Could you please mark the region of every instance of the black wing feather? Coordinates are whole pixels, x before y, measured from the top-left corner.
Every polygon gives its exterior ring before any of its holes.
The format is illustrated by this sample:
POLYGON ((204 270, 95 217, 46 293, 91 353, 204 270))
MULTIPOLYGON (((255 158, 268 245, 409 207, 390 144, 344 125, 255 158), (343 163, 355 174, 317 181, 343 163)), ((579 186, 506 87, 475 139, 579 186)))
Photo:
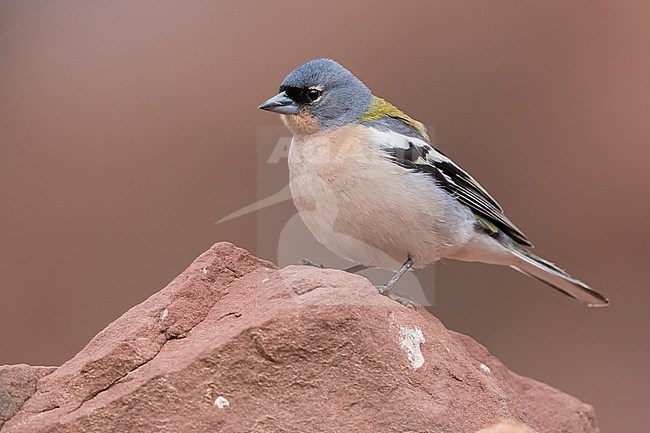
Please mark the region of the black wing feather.
POLYGON ((417 145, 408 139, 409 148, 383 148, 392 161, 415 172, 422 172, 430 174, 436 183, 461 203, 467 206, 480 218, 484 218, 518 243, 527 246, 532 246, 525 236, 505 215, 500 205, 467 173, 429 144, 422 141, 422 145, 417 145))

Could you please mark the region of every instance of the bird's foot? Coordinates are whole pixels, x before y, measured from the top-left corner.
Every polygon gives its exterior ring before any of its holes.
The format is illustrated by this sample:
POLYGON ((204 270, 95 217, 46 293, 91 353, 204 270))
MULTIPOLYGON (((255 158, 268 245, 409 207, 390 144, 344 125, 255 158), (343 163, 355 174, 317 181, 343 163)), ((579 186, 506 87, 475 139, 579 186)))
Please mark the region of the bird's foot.
POLYGON ((384 285, 378 285, 374 286, 378 292, 378 293, 391 299, 397 302, 406 307, 415 309, 416 307, 415 302, 407 298, 400 296, 391 292, 391 287, 384 285))
MULTIPOLYGON (((358 264, 342 269, 342 270, 349 273, 356 273, 364 270, 370 268, 370 266, 358 264)), ((322 269, 326 269, 326 266, 323 264, 318 264, 306 258, 302 258, 299 262, 299 265, 316 267, 322 269)))
POLYGON ((305 266, 309 266, 316 267, 321 269, 325 269, 326 268, 324 264, 318 264, 306 258, 302 258, 299 262, 299 265, 305 266))
POLYGON ((374 285, 375 289, 377 290, 380 295, 388 296, 388 293, 389 295, 391 289, 389 286, 385 285, 374 285))

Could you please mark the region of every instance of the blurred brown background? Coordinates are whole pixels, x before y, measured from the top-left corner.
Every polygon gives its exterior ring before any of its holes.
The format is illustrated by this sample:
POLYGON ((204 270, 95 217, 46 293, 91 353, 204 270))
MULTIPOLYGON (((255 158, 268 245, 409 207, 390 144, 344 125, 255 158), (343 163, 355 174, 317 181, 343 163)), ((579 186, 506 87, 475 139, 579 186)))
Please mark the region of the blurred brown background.
MULTIPOLYGON (((547 382, 594 405, 603 431, 647 432, 650 342, 648 336, 650 207, 650 4, 646 2, 453 2, 194 2, 1 1, 0 10, 0 363, 60 364, 75 354, 106 324, 165 285, 214 242, 226 239, 275 261, 277 257, 268 246, 295 212, 290 201, 217 225, 213 222, 259 199, 258 181, 275 191, 287 184, 284 160, 260 181, 259 159, 271 151, 257 146, 260 127, 279 125, 278 117, 256 110, 258 103, 273 95, 285 74, 309 58, 331 56, 353 71, 377 93, 435 129, 436 143, 487 187, 537 246, 536 252, 560 264, 608 295, 613 303, 608 309, 587 309, 510 270, 474 264, 448 262, 418 273, 424 286, 435 286, 434 312, 449 327, 475 337, 516 372, 547 382)), ((292 253, 296 260, 306 255, 299 239, 292 253)))

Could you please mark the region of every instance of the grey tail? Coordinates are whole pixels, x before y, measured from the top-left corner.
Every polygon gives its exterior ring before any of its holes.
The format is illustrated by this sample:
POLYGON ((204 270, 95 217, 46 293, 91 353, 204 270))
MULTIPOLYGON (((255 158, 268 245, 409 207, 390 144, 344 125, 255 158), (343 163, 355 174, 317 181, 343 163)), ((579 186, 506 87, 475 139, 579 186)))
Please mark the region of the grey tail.
POLYGON ((552 263, 540 258, 521 246, 512 244, 507 247, 517 259, 515 264, 509 265, 514 269, 528 276, 544 283, 572 298, 591 307, 602 306, 608 306, 609 300, 605 297, 597 292, 581 281, 574 278, 552 263))

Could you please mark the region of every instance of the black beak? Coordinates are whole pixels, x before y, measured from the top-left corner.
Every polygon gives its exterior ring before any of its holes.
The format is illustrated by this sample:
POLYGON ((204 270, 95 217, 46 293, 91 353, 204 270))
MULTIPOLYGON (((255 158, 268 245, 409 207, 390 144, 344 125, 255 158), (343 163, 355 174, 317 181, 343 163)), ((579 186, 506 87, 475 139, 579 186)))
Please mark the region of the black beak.
POLYGON ((264 110, 274 112, 281 114, 290 114, 295 115, 299 114, 299 108, 296 102, 287 96, 285 92, 282 92, 277 95, 261 104, 258 108, 264 110))

